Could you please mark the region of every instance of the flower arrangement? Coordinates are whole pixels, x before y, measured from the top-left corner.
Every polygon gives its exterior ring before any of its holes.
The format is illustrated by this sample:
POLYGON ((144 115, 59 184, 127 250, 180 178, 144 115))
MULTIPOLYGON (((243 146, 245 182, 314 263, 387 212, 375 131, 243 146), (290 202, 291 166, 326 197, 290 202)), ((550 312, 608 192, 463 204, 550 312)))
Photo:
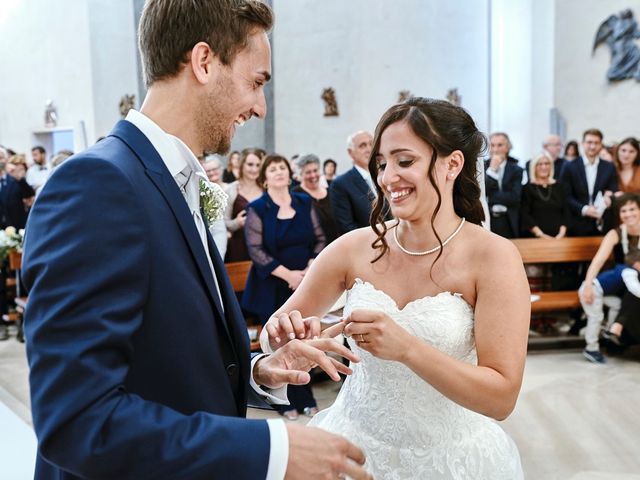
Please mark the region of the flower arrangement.
POLYGON ((205 217, 205 221, 209 224, 215 221, 222 219, 227 203, 228 196, 219 185, 211 182, 199 175, 198 174, 200 201, 200 205, 205 217))
POLYGON ((22 251, 25 230, 23 229, 18 230, 14 227, 10 226, 0 231, 0 259, 3 263, 5 261, 10 251, 14 250, 20 252, 22 251))

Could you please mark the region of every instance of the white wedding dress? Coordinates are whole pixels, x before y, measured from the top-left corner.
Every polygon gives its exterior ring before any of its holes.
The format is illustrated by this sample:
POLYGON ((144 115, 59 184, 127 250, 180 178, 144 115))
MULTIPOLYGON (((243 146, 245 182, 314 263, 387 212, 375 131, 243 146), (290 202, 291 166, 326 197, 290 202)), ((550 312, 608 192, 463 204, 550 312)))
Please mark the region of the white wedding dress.
MULTIPOLYGON (((316 415, 310 424, 342 435, 364 450, 367 458, 366 467, 377 479, 464 479, 511 480, 524 478, 516 445, 494 420, 465 408, 446 398, 402 363, 379 359, 358 347, 353 340, 349 339, 350 346, 361 358, 361 362, 351 365, 353 373, 345 382, 332 406, 316 415)), ((369 283, 358 279, 348 293, 344 314, 348 315, 353 309, 367 309, 383 311, 409 332, 455 358, 473 364, 477 363, 473 329, 473 309, 460 295, 446 292, 412 301, 400 310, 392 298, 369 283)))

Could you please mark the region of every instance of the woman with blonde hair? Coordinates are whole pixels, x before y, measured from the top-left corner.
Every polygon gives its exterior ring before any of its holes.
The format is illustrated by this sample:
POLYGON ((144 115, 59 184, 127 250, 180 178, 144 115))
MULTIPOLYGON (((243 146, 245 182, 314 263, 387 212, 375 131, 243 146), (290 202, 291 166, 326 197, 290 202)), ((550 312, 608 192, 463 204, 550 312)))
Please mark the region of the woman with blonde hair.
POLYGON ((541 153, 530 162, 528 175, 530 182, 523 187, 521 207, 521 221, 523 233, 527 236, 532 236, 540 238, 563 238, 566 234, 570 214, 568 206, 566 192, 563 186, 554 179, 554 163, 545 153, 541 153))

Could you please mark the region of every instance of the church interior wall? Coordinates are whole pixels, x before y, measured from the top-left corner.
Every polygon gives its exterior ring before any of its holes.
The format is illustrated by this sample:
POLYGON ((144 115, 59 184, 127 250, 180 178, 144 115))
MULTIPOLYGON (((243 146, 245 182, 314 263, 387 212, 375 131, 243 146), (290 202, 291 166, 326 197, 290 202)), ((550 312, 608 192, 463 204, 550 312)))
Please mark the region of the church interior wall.
POLYGON ((413 95, 444 98, 450 88, 457 88, 462 98, 462 106, 469 110, 481 129, 486 130, 488 122, 488 42, 487 1, 404 0, 395 2, 350 1, 348 10, 342 0, 275 0, 276 26, 274 30, 275 112, 275 147, 281 154, 290 155, 310 152, 338 161, 340 172, 352 165, 346 151, 346 137, 360 128, 372 131, 383 112, 397 101, 400 90, 409 90, 413 95), (325 117, 321 93, 328 86, 335 90, 339 116, 325 117))
POLYGON ((628 7, 632 10, 637 21, 640 15, 640 0, 611 0, 604 2, 597 0, 556 0, 555 31, 555 54, 554 101, 566 123, 567 139, 581 140, 582 131, 594 127, 603 130, 605 143, 621 140, 631 135, 640 137, 640 82, 630 79, 615 83, 609 83, 605 76, 610 64, 610 52, 606 44, 599 46, 592 55, 592 48, 598 27, 612 14, 617 14, 628 7))

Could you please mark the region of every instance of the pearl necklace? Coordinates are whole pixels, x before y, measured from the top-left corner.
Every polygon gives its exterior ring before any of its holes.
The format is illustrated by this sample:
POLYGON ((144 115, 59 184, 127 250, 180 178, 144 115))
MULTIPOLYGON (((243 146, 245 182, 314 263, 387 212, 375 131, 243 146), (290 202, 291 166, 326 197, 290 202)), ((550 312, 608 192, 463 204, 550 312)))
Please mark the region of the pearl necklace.
POLYGON ((445 246, 459 233, 463 226, 465 222, 465 217, 462 217, 460 224, 452 234, 442 242, 442 246, 438 245, 438 246, 428 250, 420 252, 413 252, 406 249, 400 244, 397 234, 398 228, 397 225, 394 230, 394 239, 399 249, 405 253, 412 256, 422 256, 430 254, 435 252, 439 250, 445 246))

